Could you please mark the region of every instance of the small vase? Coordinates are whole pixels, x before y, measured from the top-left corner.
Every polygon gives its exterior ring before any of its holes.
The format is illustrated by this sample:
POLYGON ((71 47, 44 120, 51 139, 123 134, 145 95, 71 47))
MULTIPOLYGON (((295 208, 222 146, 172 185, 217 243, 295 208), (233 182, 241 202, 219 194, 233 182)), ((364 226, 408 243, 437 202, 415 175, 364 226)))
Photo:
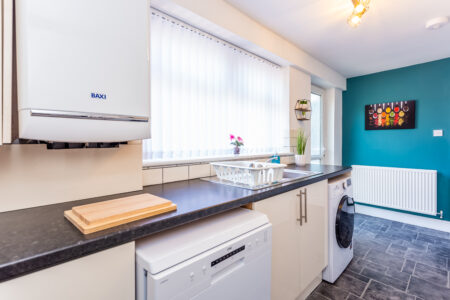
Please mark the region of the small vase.
POLYGON ((240 154, 240 147, 236 146, 235 146, 234 150, 234 154, 236 155, 240 154))
POLYGON ((295 164, 298 166, 305 166, 306 164, 306 156, 304 155, 295 155, 295 164))

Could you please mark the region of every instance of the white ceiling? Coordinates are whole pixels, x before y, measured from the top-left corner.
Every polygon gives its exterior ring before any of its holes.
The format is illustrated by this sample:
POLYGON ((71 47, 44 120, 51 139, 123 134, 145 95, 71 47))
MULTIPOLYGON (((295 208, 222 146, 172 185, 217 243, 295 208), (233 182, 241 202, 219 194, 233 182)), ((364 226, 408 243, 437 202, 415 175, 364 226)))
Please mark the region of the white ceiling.
POLYGON ((432 18, 443 16, 450 16, 450 0, 372 0, 370 9, 363 17, 361 25, 355 29, 350 27, 347 23, 347 18, 352 12, 352 5, 351 0, 226 0, 232 5, 259 22, 290 41, 342 74, 347 77, 352 77, 416 64, 439 59, 450 57, 450 24, 436 31, 425 30, 425 22, 432 18))

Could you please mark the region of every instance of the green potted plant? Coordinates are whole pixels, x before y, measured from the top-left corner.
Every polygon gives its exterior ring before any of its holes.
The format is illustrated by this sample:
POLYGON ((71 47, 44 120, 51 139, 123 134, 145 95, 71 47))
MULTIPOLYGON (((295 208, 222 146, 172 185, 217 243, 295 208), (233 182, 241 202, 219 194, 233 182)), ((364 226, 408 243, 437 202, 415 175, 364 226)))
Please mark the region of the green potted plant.
POLYGON ((299 108, 304 109, 308 109, 308 100, 301 100, 300 102, 301 106, 300 104, 301 107, 299 108))
POLYGON ((297 138, 297 142, 295 160, 295 164, 298 166, 304 166, 306 163, 306 159, 305 152, 308 139, 308 138, 302 128, 298 130, 297 138))

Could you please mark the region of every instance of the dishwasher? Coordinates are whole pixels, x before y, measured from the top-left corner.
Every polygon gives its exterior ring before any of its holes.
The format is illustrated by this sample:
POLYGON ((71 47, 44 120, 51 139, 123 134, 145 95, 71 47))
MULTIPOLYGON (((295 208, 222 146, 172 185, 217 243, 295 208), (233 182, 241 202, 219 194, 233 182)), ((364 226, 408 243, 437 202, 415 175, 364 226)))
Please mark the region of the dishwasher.
POLYGON ((256 211, 239 208, 148 237, 136 242, 136 300, 179 300, 184 299, 207 300, 270 300, 271 272, 272 228, 266 215, 256 211))

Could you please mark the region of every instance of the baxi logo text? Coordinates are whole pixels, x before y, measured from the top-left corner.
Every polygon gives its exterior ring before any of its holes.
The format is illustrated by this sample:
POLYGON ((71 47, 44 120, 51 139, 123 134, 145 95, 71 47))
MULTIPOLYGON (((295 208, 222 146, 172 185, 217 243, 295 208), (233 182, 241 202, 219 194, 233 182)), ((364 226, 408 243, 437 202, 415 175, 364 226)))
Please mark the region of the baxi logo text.
POLYGON ((106 94, 92 93, 91 94, 91 98, 96 99, 106 100, 106 94))

